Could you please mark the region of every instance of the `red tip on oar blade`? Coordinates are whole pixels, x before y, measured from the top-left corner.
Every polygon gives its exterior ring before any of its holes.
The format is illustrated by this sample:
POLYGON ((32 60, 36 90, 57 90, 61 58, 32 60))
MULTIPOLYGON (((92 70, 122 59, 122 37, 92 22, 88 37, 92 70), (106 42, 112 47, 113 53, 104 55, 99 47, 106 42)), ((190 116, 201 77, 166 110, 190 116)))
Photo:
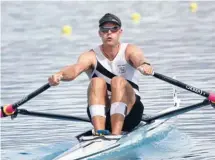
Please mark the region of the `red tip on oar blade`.
POLYGON ((9 116, 13 114, 15 114, 13 113, 17 110, 14 109, 12 104, 8 105, 5 105, 1 111, 0 115, 2 119, 2 117, 4 117, 9 116), (3 114, 2 112, 3 110, 3 114))
POLYGON ((213 102, 214 104, 215 102, 215 94, 214 93, 210 93, 208 99, 209 100, 213 102))

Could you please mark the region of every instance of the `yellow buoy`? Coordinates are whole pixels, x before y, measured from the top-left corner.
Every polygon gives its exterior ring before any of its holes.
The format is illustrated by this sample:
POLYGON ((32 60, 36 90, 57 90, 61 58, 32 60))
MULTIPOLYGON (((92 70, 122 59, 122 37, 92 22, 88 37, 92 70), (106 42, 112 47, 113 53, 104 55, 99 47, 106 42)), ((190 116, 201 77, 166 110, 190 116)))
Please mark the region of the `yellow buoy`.
POLYGON ((191 12, 196 12, 198 8, 198 4, 194 2, 193 1, 190 5, 191 12))
POLYGON ((72 33, 72 27, 68 25, 64 25, 62 29, 62 33, 65 35, 71 35, 72 33))
POLYGON ((141 15, 138 13, 133 13, 131 16, 133 22, 135 23, 139 23, 141 18, 141 15))

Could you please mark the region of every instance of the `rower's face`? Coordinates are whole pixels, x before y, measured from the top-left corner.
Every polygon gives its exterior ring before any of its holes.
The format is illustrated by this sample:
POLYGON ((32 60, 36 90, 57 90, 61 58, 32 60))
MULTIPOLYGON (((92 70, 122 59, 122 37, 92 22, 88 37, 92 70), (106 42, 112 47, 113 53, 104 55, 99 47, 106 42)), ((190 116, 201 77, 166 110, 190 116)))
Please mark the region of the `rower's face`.
POLYGON ((102 40, 103 44, 104 44, 112 46, 117 45, 119 43, 119 39, 120 39, 122 33, 122 29, 117 25, 112 23, 105 23, 104 25, 100 27, 99 32, 99 34, 102 40))

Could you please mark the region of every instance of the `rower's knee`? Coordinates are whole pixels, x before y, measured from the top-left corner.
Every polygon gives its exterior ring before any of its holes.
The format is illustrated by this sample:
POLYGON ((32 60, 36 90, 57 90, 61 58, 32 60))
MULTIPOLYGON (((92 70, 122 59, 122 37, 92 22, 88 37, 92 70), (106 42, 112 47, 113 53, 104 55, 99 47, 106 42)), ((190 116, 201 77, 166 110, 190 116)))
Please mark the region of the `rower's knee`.
POLYGON ((93 104, 105 104, 106 99, 105 99, 107 95, 107 88, 105 80, 103 78, 99 78, 95 77, 96 78, 92 78, 90 84, 89 83, 88 94, 88 102, 90 105, 93 104))
POLYGON ((93 90, 102 90, 106 91, 107 87, 106 85, 106 81, 102 78, 94 77, 96 78, 92 78, 90 84, 90 89, 93 90))
POLYGON ((122 89, 126 87, 127 82, 123 77, 119 76, 114 76, 116 77, 112 78, 111 83, 111 88, 118 89, 122 89))

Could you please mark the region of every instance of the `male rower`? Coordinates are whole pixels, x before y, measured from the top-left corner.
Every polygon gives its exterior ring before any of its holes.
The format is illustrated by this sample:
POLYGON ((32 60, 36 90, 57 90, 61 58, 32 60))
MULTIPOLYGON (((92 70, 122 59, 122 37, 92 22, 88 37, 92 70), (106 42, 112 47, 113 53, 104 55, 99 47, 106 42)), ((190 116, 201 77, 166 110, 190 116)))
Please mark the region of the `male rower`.
POLYGON ((70 81, 74 79, 83 72, 87 73, 90 79, 90 83, 88 89, 88 103, 87 112, 96 133, 100 130, 109 130, 114 135, 120 135, 124 131, 130 131, 136 127, 140 123, 144 108, 140 96, 138 83, 140 72, 145 75, 150 75, 153 73, 153 69, 144 57, 142 50, 133 44, 121 43, 120 38, 122 34, 121 21, 117 16, 107 12, 99 21, 99 29, 98 33, 102 40, 102 44, 86 52, 82 53, 75 64, 65 67, 50 77, 49 80, 50 85, 54 86, 58 85, 60 81, 70 81))

